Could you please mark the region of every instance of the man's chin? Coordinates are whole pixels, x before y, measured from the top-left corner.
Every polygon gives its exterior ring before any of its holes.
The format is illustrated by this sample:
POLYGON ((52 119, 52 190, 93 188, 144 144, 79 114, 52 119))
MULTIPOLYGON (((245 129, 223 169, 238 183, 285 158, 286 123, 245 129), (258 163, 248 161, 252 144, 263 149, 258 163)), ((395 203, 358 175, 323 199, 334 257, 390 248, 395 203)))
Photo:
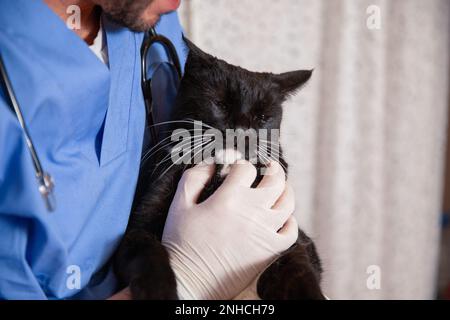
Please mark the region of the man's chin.
POLYGON ((137 24, 134 29, 131 25, 130 29, 134 31, 141 32, 147 31, 148 30, 153 27, 155 27, 160 20, 161 16, 157 15, 153 15, 153 16, 140 19, 140 23, 137 24))
MULTIPOLYGON (((142 32, 146 31, 155 26, 159 21, 162 15, 174 11, 179 7, 181 0, 166 0, 161 2, 152 0, 136 0, 131 7, 126 8, 121 6, 107 6, 108 2, 105 2, 105 6, 104 11, 111 20, 133 31, 142 32)), ((125 0, 116 0, 120 3, 121 2, 125 3, 125 0)))
POLYGON ((162 15, 175 11, 180 6, 181 0, 166 0, 162 2, 156 2, 158 1, 151 2, 150 6, 144 11, 139 19, 140 23, 136 24, 138 25, 131 29, 135 31, 145 31, 156 25, 159 21, 162 15))
POLYGON ((121 19, 117 19, 117 18, 108 14, 105 15, 112 21, 135 32, 144 32, 155 26, 159 22, 160 18, 160 16, 156 15, 150 16, 152 17, 143 18, 139 18, 132 21, 125 21, 121 19))

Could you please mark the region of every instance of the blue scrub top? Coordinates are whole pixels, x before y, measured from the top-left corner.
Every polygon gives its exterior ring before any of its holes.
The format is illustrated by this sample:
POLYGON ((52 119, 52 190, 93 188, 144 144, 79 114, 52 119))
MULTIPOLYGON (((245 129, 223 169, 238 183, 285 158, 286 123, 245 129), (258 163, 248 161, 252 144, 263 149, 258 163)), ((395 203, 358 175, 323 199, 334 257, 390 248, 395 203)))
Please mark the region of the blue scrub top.
MULTIPOLYGON (((86 298, 105 299, 117 291, 117 285, 109 261, 126 229, 139 171, 145 124, 145 113, 140 80, 140 52, 143 36, 104 19, 109 59, 109 68, 98 59, 83 40, 73 32, 40 0, 0 0, 0 52, 4 59, 8 73, 42 164, 55 180, 56 211, 48 214, 38 190, 31 158, 19 122, 6 101, 5 93, 0 90, 0 299, 48 299, 86 298)), ((182 39, 182 31, 176 12, 163 16, 157 27, 157 32, 166 36, 174 43, 184 67, 186 52, 182 39)), ((157 48, 148 56, 152 63, 168 60, 163 51, 157 48)), ((167 102, 174 98, 167 95, 167 102)))

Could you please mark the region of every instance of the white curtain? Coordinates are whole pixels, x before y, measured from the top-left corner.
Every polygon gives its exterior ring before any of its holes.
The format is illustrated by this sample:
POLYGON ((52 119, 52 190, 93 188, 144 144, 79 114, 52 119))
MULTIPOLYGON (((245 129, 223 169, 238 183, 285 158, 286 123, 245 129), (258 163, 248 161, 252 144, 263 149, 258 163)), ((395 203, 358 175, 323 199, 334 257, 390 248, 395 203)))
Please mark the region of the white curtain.
POLYGON ((435 294, 441 201, 449 90, 450 0, 184 0, 180 13, 187 34, 199 47, 232 63, 251 70, 279 72, 315 68, 310 84, 286 105, 282 134, 290 170, 289 177, 296 190, 297 200, 296 214, 301 225, 317 242, 325 269, 323 286, 328 296, 335 299, 432 299, 435 294), (367 20, 380 8, 380 29, 368 29, 367 20))

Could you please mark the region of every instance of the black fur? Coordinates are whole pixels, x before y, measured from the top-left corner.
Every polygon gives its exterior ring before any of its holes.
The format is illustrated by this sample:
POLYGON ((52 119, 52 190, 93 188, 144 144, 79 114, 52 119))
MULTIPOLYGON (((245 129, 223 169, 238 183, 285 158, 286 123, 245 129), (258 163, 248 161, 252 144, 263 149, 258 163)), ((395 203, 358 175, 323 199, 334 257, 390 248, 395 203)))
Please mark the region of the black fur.
MULTIPOLYGON (((172 117, 173 120, 195 119, 222 131, 235 128, 272 129, 280 129, 283 111, 282 106, 283 102, 309 80, 313 71, 296 71, 277 75, 269 73, 261 73, 251 72, 229 64, 205 53, 190 42, 185 40, 189 50, 184 76, 181 82, 172 117)), ((183 171, 190 166, 175 165, 168 169, 172 162, 168 161, 156 166, 169 152, 174 145, 170 144, 155 154, 141 172, 133 210, 126 234, 115 256, 115 270, 123 285, 129 285, 134 299, 177 299, 175 277, 170 267, 167 253, 160 242, 166 217, 178 183, 183 171)), ((319 285, 322 270, 319 258, 312 240, 300 230, 297 243, 268 268, 259 279, 257 288, 259 296, 263 299, 324 299, 319 285)), ((222 166, 218 165, 214 176, 201 195, 199 202, 203 201, 216 190, 224 179, 218 173, 222 166)), ((179 128, 192 129, 192 123, 173 123, 167 128, 169 132, 179 128)), ((287 164, 281 155, 279 161, 287 170, 287 164)), ((254 187, 262 178, 259 174, 254 187)), ((257 167, 265 165, 258 162, 257 167)))

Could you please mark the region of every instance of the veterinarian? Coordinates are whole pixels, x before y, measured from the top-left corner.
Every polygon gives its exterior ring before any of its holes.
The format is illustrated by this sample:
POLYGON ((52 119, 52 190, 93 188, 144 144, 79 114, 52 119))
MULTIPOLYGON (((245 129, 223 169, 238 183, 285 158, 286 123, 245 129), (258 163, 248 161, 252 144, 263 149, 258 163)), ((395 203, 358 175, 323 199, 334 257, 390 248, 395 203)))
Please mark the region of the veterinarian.
MULTIPOLYGON (((181 30, 176 11, 180 0, 0 0, 0 50, 10 82, 42 166, 51 175, 55 185, 53 192, 56 202, 54 212, 49 212, 38 189, 33 161, 23 130, 6 93, 5 84, 0 88, 0 299, 130 299, 127 288, 119 288, 111 266, 110 260, 126 229, 136 185, 144 142, 146 118, 140 79, 140 51, 144 31, 158 23, 155 30, 172 41, 183 65, 186 59, 181 30), (74 30, 68 29, 68 21, 75 25, 74 30), (76 27, 78 14, 80 25, 76 27)), ((276 164, 272 164, 273 174, 266 177, 256 191, 249 188, 255 176, 255 168, 248 163, 234 165, 221 193, 205 207, 199 208, 194 201, 212 173, 212 166, 200 165, 186 172, 181 181, 170 211, 164 234, 177 280, 179 298, 184 299, 229 299, 240 293, 277 255, 292 245, 296 238, 297 225, 291 214, 294 209, 293 193, 276 164), (279 215, 267 216, 267 208, 275 207, 279 215), (205 232, 211 227, 217 232, 205 232)), ((165 98, 158 106, 164 114, 172 97, 164 91, 165 98)), ((163 62, 168 58, 155 52, 151 62, 163 62)))

